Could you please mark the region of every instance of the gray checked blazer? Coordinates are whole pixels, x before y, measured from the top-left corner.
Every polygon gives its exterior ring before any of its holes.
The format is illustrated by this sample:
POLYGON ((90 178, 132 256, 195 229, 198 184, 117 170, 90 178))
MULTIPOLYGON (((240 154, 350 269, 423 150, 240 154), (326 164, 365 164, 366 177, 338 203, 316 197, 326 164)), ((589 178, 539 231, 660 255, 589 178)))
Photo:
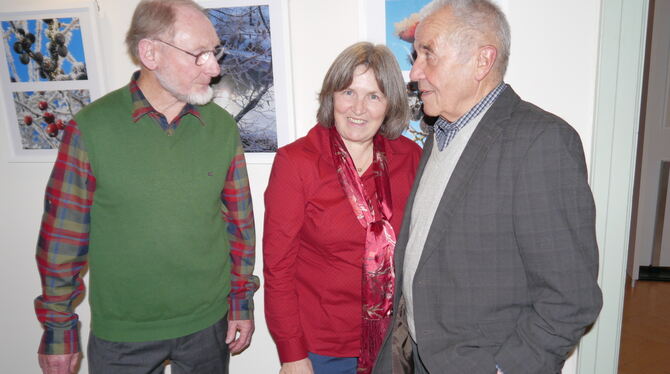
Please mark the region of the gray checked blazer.
MULTIPOLYGON (((576 131, 560 118, 520 99, 511 87, 507 87, 481 120, 460 158, 437 208, 412 285, 418 352, 430 374, 495 374, 497 364, 507 374, 552 374, 560 372, 566 358, 596 318, 602 305, 601 292, 597 284, 598 254, 595 232, 595 209, 592 194, 587 182, 587 173, 581 141, 576 131)), ((409 198, 395 251, 396 271, 395 305, 399 305, 402 294, 403 264, 414 197, 432 147, 432 135, 426 144, 415 183, 409 198)), ((392 339, 389 331, 373 372, 377 374, 391 373, 392 339)), ((393 326, 407 327, 400 321, 394 321, 393 326)))

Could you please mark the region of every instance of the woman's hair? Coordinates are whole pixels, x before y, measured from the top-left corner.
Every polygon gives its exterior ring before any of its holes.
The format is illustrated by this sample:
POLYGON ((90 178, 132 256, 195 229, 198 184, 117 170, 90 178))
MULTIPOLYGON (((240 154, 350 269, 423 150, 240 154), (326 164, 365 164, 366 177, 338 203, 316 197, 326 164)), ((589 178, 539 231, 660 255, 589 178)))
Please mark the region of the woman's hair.
POLYGON ((138 49, 139 42, 143 39, 150 39, 165 35, 172 39, 174 31, 174 25, 176 17, 177 8, 182 7, 192 8, 201 12, 206 15, 205 10, 192 0, 142 0, 135 9, 128 32, 125 40, 128 52, 134 63, 139 64, 138 49))
POLYGON ((392 52, 385 45, 374 45, 368 42, 359 42, 345 49, 335 60, 330 67, 324 79, 322 88, 319 94, 319 108, 317 114, 317 119, 322 126, 329 127, 334 126, 334 94, 349 87, 353 81, 355 69, 359 66, 363 66, 367 69, 372 69, 377 83, 382 92, 387 97, 387 107, 385 117, 379 131, 384 136, 389 139, 395 139, 407 128, 409 117, 409 108, 405 84, 398 64, 392 52))

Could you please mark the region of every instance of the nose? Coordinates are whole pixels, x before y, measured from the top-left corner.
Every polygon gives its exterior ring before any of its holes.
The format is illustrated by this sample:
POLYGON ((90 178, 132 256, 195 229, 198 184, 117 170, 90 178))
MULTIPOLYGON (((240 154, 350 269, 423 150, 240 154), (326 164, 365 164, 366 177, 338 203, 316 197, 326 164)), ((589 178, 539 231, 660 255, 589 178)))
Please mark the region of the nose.
POLYGON ((354 114, 358 115, 363 114, 364 114, 366 110, 365 105, 365 98, 363 97, 356 97, 353 106, 354 114))
POLYGON ((424 72, 423 69, 423 59, 419 57, 414 62, 410 71, 410 72, 409 76, 411 81, 415 81, 417 82, 420 80, 425 78, 424 72))
POLYGON ((211 77, 215 77, 219 75, 221 71, 221 69, 219 63, 216 58, 212 56, 207 60, 203 66, 204 68, 204 72, 211 77))

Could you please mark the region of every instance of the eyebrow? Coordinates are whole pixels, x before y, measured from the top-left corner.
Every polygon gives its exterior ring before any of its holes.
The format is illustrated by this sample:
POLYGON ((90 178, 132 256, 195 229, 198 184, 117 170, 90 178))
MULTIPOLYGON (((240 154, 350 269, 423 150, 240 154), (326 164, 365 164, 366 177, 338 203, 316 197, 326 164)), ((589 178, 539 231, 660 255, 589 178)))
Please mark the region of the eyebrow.
POLYGON ((424 44, 419 45, 419 49, 423 51, 428 51, 426 52, 434 53, 434 49, 432 45, 428 43, 424 43, 424 44))

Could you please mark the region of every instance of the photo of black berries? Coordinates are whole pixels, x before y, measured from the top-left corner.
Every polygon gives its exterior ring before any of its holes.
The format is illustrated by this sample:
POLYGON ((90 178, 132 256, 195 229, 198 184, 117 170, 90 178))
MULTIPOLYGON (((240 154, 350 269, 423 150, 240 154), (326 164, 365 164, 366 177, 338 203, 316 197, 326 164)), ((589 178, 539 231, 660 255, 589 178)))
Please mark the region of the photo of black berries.
POLYGON ((84 80, 88 79, 79 18, 75 17, 67 18, 54 18, 8 21, 0 22, 5 50, 10 52, 6 57, 11 82, 67 81, 72 80, 84 80))

